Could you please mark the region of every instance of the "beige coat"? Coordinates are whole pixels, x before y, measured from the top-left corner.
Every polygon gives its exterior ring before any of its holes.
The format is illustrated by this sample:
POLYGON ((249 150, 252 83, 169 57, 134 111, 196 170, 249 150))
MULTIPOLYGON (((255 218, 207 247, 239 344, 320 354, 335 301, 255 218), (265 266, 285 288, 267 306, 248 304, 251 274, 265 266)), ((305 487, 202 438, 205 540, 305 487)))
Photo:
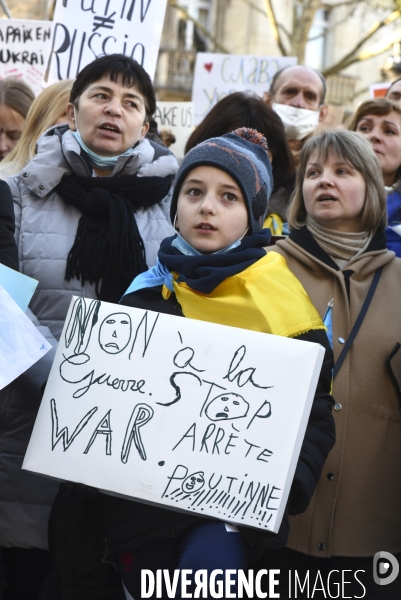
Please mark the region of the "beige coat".
MULTIPOLYGON (((289 267, 302 283, 323 318, 329 301, 333 298, 333 348, 336 361, 343 346, 340 339, 346 340, 359 313, 376 270, 383 265, 383 272, 368 312, 356 338, 335 380, 333 392, 335 400, 336 443, 328 458, 315 494, 307 511, 291 520, 289 547, 300 552, 319 557, 342 556, 372 556, 381 549, 395 554, 401 552, 401 408, 396 389, 386 365, 386 359, 401 340, 401 260, 378 243, 372 245, 378 250, 370 250, 351 260, 345 269, 353 272, 349 279, 349 301, 344 276, 305 230, 291 233, 291 238, 280 242, 273 248, 286 258, 289 267)), ((401 350, 390 361, 395 376, 401 383, 401 350)))

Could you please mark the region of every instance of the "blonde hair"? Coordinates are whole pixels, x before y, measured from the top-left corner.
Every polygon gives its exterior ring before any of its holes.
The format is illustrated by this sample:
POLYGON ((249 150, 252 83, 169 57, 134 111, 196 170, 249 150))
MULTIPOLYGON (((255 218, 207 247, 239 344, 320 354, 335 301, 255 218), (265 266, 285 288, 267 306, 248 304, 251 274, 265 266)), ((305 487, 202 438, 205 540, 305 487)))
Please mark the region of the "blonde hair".
MULTIPOLYGON (((377 98, 368 100, 361 103, 354 114, 348 128, 351 131, 357 131, 358 123, 365 117, 371 115, 386 116, 393 112, 397 113, 401 122, 401 108, 400 104, 388 98, 377 98)), ((394 182, 398 181, 401 177, 401 163, 395 174, 394 182)))
POLYGON ((27 115, 23 132, 17 144, 1 163, 2 165, 13 161, 15 165, 16 172, 22 169, 36 154, 36 145, 39 138, 45 131, 56 123, 65 113, 73 83, 73 80, 64 80, 55 83, 43 90, 36 98, 33 102, 27 115))
POLYGON ((389 114, 394 111, 401 117, 401 106, 397 103, 387 98, 377 98, 368 100, 361 103, 354 114, 348 128, 351 131, 356 131, 359 123, 365 116, 374 115, 384 116, 389 114))
POLYGON ((25 119, 30 108, 35 98, 34 94, 30 87, 22 80, 14 78, 6 78, 0 82, 0 104, 3 104, 16 111, 25 119))
POLYGON ((369 142, 360 135, 356 133, 344 130, 324 131, 318 136, 312 138, 306 142, 301 152, 294 193, 288 211, 288 221, 290 228, 298 229, 305 225, 306 213, 303 194, 303 186, 306 168, 312 154, 316 154, 326 162, 330 154, 343 160, 362 174, 366 185, 366 195, 361 217, 363 230, 371 232, 382 231, 387 227, 387 216, 386 195, 380 165, 376 156, 369 142))

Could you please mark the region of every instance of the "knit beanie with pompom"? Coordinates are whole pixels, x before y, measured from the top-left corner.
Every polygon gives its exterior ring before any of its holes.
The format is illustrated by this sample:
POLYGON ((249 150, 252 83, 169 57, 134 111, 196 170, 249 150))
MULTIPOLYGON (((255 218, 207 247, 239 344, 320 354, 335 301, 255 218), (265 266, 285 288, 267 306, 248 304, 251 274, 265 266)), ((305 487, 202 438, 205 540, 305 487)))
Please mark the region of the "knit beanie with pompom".
POLYGON ((267 204, 271 194, 273 185, 272 170, 267 151, 267 142, 263 135, 255 130, 246 128, 240 128, 229 134, 207 140, 194 147, 184 158, 177 173, 172 198, 170 217, 173 224, 176 215, 178 198, 181 187, 188 173, 199 166, 211 166, 227 172, 236 182, 242 191, 248 212, 249 220, 249 233, 257 233, 262 229, 267 209, 267 204))

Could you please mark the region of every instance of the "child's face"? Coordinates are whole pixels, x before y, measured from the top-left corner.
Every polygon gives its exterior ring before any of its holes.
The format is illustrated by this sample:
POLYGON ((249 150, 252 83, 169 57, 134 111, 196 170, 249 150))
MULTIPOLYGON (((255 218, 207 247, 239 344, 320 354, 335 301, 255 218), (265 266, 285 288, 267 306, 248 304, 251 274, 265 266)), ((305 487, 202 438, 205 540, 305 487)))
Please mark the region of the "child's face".
POLYGON ((246 233, 248 226, 248 217, 247 210, 243 195, 237 183, 228 173, 217 168, 209 166, 201 166, 195 168, 188 174, 181 187, 178 199, 176 225, 184 239, 198 251, 206 254, 218 251, 232 244, 246 233))

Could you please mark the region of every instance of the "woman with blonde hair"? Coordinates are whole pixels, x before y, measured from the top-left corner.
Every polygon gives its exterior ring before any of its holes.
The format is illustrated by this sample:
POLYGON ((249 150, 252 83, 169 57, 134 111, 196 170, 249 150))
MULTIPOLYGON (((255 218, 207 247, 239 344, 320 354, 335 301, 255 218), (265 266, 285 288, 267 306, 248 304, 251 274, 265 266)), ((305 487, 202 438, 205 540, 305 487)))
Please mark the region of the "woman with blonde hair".
POLYGON ((14 78, 7 78, 0 81, 0 161, 2 161, 12 150, 18 142, 24 129, 26 116, 35 97, 34 93, 26 83, 20 79, 14 78))
MULTIPOLYGON (((401 463, 400 459, 401 437, 400 383, 401 379, 401 262, 386 246, 386 196, 379 162, 369 142, 356 133, 339 130, 326 132, 309 140, 302 149, 295 190, 288 216, 291 231, 288 238, 278 242, 273 249, 285 258, 290 269, 301 282, 328 328, 335 359, 333 392, 337 441, 327 460, 315 493, 306 512, 291 519, 288 547, 268 557, 269 568, 280 568, 282 585, 288 585, 288 572, 296 569, 301 583, 309 576, 310 587, 317 586, 313 599, 332 597, 326 590, 329 584, 332 593, 342 585, 342 597, 365 597, 370 599, 397 600, 401 597, 401 576, 391 583, 391 569, 385 586, 373 581, 373 557, 383 549, 401 561, 401 463)), ((293 588, 280 590, 281 598, 295 597, 306 598, 306 593, 294 594, 294 577, 293 588)))
POLYGON ((354 115, 349 127, 350 131, 355 131, 367 139, 371 144, 381 166, 387 199, 388 226, 386 231, 387 239, 387 247, 395 252, 397 256, 401 257, 401 105, 387 98, 380 98, 363 102, 358 108, 354 115))
POLYGON ((19 173, 25 166, 36 154, 36 145, 39 138, 46 130, 55 125, 67 122, 66 109, 74 80, 62 80, 51 85, 40 93, 33 102, 27 115, 23 132, 17 144, 1 163, 0 168, 0 178, 5 179, 19 173))

